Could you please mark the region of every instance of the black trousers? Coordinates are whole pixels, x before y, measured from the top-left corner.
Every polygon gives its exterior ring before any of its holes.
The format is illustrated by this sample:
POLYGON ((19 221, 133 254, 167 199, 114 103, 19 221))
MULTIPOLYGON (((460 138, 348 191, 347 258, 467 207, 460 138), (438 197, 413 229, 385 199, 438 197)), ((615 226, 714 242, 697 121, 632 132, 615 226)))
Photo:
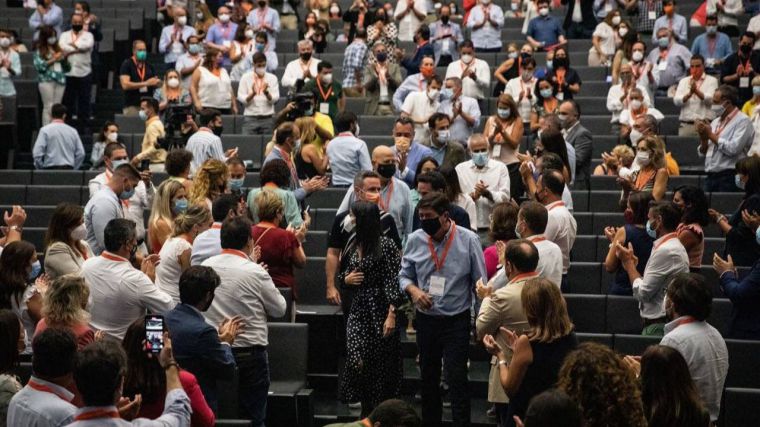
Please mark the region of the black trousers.
POLYGON ((67 117, 70 119, 76 115, 80 122, 86 123, 90 116, 90 106, 92 86, 92 73, 84 77, 73 77, 67 76, 66 81, 66 85, 62 102, 66 106, 67 112, 67 117))

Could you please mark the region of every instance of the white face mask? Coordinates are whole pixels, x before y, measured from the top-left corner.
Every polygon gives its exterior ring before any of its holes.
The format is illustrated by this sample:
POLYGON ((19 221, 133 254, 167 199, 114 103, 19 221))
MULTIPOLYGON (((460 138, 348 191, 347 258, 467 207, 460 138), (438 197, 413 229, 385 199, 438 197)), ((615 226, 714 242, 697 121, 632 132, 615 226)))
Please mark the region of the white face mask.
POLYGON ((204 14, 201 12, 197 12, 196 14, 196 18, 199 20, 203 20, 204 18, 204 14))
POLYGON ((428 97, 432 100, 437 100, 439 94, 439 90, 437 89, 432 89, 428 90, 428 97))
POLYGON ((218 16, 219 20, 223 23, 225 23, 229 22, 230 18, 230 16, 226 14, 222 14, 218 16))
POLYGON ((612 24, 616 26, 620 24, 621 20, 620 16, 614 16, 612 19, 612 24))
POLYGON ((259 76, 261 77, 265 75, 266 71, 266 68, 264 67, 256 67, 255 69, 255 73, 259 76))
POLYGON ((634 62, 640 62, 643 58, 644 57, 643 52, 639 51, 634 51, 632 55, 632 58, 634 62))
POLYGON ((249 39, 253 39, 255 34, 253 30, 249 29, 247 30, 245 30, 245 37, 249 39))
POLYGON ((641 132, 634 128, 632 128, 629 136, 632 143, 633 144, 635 145, 643 136, 641 132))
POLYGON ((333 80, 333 75, 330 73, 323 75, 322 80, 325 84, 331 84, 333 80))
POLYGON ((84 223, 83 223, 71 230, 71 237, 74 241, 78 241, 83 240, 87 237, 87 231, 86 227, 84 223))
POLYGON ((118 132, 114 132, 107 135, 107 139, 111 142, 117 142, 118 140, 118 132))
POLYGON ((56 44, 57 38, 53 36, 54 37, 50 37, 47 39, 47 43, 50 45, 52 45, 56 44))
POLYGON ((549 9, 545 7, 538 10, 540 15, 545 17, 546 16, 549 14, 549 9))
POLYGON ((649 165, 650 161, 650 157, 648 152, 644 151, 640 152, 637 152, 636 159, 641 166, 645 166, 649 165))
POLYGON ((618 33, 620 37, 622 37, 626 36, 628 32, 628 28, 624 27, 620 27, 618 30, 618 33))
POLYGON ((337 15, 340 11, 341 10, 337 7, 331 7, 330 9, 330 13, 337 15))
POLYGON ((181 17, 177 17, 177 23, 181 26, 182 26, 186 25, 187 21, 187 17, 185 16, 179 16, 181 17))
POLYGON ((470 64, 472 62, 473 58, 473 56, 469 54, 463 54, 461 57, 462 62, 466 64, 470 64))
POLYGON ((179 85, 179 79, 175 78, 171 78, 167 80, 167 83, 168 87, 173 88, 177 88, 179 85))
POLYGON ((2 37, 4 38, 0 38, 0 47, 7 48, 11 45, 11 41, 10 38, 6 37, 2 37))
POLYGON ((641 108, 642 106, 642 101, 638 100, 631 100, 630 102, 630 106, 632 110, 637 110, 641 108))

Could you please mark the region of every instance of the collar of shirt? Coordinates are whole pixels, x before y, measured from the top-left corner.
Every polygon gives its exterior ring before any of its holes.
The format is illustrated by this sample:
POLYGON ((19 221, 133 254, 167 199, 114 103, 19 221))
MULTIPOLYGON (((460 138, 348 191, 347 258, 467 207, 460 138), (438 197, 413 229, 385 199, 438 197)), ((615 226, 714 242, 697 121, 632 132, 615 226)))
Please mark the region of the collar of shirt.
POLYGON ((202 312, 195 307, 189 304, 183 303, 179 304, 186 307, 189 309, 189 310, 198 316, 200 316, 202 319, 203 317, 203 316, 202 312))
POLYGON ((105 258, 111 261, 118 262, 129 262, 128 260, 120 256, 119 256, 107 251, 104 251, 101 253, 101 257, 105 258))
POLYGON ((484 172, 490 169, 491 163, 491 162, 495 160, 489 159, 488 160, 485 165, 481 168, 476 165, 475 164, 472 160, 468 161, 471 163, 471 169, 475 170, 477 172, 484 172))
POLYGON ((146 124, 150 124, 156 121, 157 120, 159 120, 159 118, 156 114, 156 116, 151 117, 146 120, 146 124))
POLYGON ((522 273, 516 276, 511 280, 510 280, 508 284, 511 284, 528 280, 539 276, 538 272, 533 271, 533 272, 522 273))
POLYGON ((683 324, 696 322, 694 318, 690 316, 681 316, 664 325, 664 334, 666 335, 674 330, 679 326, 683 324))
POLYGON ((560 205, 562 202, 563 204, 562 200, 558 200, 547 205, 544 205, 548 212, 549 211, 556 206, 560 205))
POLYGON ((41 379, 32 375, 27 385, 31 388, 38 391, 44 392, 48 392, 53 394, 65 401, 70 402, 74 399, 75 395, 66 388, 56 384, 41 379))
POLYGON ((573 131, 580 123, 580 121, 578 120, 571 126, 567 129, 564 131, 566 132, 565 135, 566 135, 573 131))
POLYGON ((116 406, 110 405, 112 406, 88 406, 80 408, 76 411, 75 420, 82 416, 101 414, 103 415, 84 418, 81 420, 90 420, 106 418, 109 414, 114 413, 118 414, 118 410, 116 406))

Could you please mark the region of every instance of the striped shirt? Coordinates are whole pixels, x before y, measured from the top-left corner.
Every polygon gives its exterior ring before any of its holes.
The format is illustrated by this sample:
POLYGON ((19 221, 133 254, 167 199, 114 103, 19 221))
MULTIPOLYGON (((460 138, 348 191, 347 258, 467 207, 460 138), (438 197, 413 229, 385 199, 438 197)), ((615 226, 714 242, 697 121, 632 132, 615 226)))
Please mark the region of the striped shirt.
POLYGON ((191 173, 193 176, 205 161, 211 159, 217 159, 223 162, 226 160, 221 139, 217 136, 208 128, 203 127, 190 137, 185 148, 193 154, 193 159, 191 163, 191 173))

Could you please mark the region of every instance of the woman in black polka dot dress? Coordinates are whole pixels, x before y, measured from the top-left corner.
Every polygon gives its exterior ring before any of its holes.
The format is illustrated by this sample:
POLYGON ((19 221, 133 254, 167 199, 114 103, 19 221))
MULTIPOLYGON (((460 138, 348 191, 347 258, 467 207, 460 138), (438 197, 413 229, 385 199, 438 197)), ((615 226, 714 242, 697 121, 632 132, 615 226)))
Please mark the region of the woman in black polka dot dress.
POLYGON ((340 386, 340 397, 343 402, 362 402, 362 417, 367 416, 376 405, 385 400, 399 395, 402 376, 402 361, 399 336, 395 321, 395 308, 401 305, 405 298, 400 290, 397 277, 400 266, 400 253, 394 241, 382 235, 379 210, 376 204, 365 202, 356 202, 352 207, 356 225, 352 245, 353 249, 346 254, 347 259, 346 266, 338 277, 341 284, 348 286, 358 286, 359 290, 353 300, 347 320, 347 359, 340 386))

